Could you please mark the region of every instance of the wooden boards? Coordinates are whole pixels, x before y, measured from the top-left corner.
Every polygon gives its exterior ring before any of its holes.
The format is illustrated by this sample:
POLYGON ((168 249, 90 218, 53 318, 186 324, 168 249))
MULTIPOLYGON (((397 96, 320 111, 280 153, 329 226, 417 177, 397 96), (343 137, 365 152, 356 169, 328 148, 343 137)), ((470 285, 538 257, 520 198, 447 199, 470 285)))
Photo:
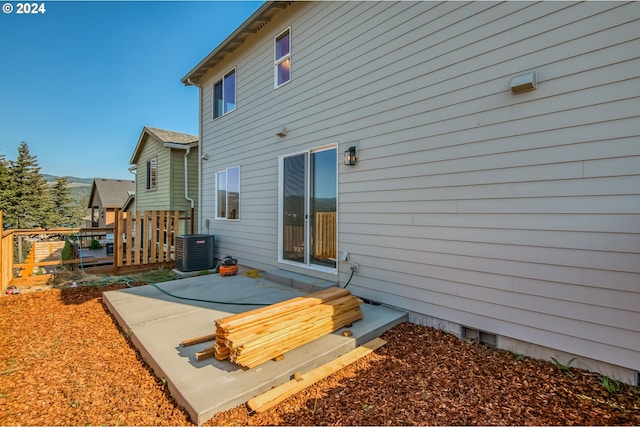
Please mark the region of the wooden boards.
POLYGON ((333 287, 302 297, 298 297, 254 310, 226 317, 216 321, 216 338, 214 349, 215 357, 221 360, 228 358, 234 363, 247 368, 251 368, 320 337, 352 323, 362 318, 362 312, 360 308, 361 300, 351 295, 349 291, 342 288, 333 287))
POLYGON ((215 334, 209 334, 207 335, 201 336, 189 339, 187 339, 181 342, 181 346, 185 347, 206 342, 215 340, 216 336, 215 334))
POLYGON ((312 385, 318 381, 336 372, 350 364, 367 355, 384 345, 387 342, 380 338, 375 339, 343 355, 324 365, 303 374, 296 373, 295 378, 260 395, 248 401, 247 405, 250 410, 258 412, 262 412, 276 405, 291 396, 312 385))

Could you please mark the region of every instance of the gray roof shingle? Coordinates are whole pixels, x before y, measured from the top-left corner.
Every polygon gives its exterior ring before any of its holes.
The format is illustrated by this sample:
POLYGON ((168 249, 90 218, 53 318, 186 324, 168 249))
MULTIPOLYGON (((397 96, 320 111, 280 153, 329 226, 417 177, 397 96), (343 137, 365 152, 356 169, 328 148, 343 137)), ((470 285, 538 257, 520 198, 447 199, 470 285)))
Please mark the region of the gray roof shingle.
POLYGON ((131 180, 110 179, 98 178, 94 178, 91 194, 89 202, 89 207, 96 206, 94 203, 94 198, 98 195, 102 208, 122 208, 131 193, 135 192, 135 181, 131 180))
POLYGON ((146 129, 157 137, 164 143, 169 143, 167 142, 175 143, 190 144, 198 141, 198 137, 194 135, 156 128, 145 126, 146 129))
POLYGON ((138 160, 138 157, 142 151, 144 146, 149 139, 150 134, 151 135, 159 140, 163 144, 171 143, 184 145, 185 147, 198 142, 198 136, 156 128, 144 126, 130 160, 130 164, 136 164, 138 160))

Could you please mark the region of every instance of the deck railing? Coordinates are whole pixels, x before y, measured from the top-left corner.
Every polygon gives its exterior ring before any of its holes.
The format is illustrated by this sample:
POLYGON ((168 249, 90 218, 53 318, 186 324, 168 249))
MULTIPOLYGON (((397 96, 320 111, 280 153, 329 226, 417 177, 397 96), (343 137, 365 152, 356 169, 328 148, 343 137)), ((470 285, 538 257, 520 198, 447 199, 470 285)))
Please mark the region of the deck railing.
POLYGON ((116 211, 116 224, 114 235, 121 238, 114 241, 114 262, 116 266, 133 265, 142 265, 172 261, 175 257, 175 240, 179 232, 179 220, 190 220, 190 218, 181 217, 181 211, 138 211, 125 218, 122 212, 116 211))
POLYGON ((2 211, 0 211, 0 291, 4 293, 10 282, 13 277, 14 244, 14 238, 12 229, 4 231, 2 228, 3 222, 2 211))
POLYGON ((65 265, 72 269, 81 268, 93 273, 115 274, 157 268, 172 268, 175 257, 175 239, 179 232, 179 221, 186 221, 185 230, 193 234, 193 210, 185 212, 181 211, 158 211, 132 212, 116 211, 115 227, 99 228, 14 229, 2 230, 2 211, 0 211, 0 292, 4 293, 8 286, 42 284, 46 283, 53 275, 47 272, 65 265), (74 243, 74 256, 67 260, 62 259, 62 243, 66 238, 74 243), (99 241, 104 249, 100 255, 87 257, 88 247, 92 240, 99 241), (31 244, 28 255, 23 257, 22 245, 31 244), (51 238, 58 235, 58 242, 43 241, 51 238), (23 242, 31 237, 34 242, 23 242))

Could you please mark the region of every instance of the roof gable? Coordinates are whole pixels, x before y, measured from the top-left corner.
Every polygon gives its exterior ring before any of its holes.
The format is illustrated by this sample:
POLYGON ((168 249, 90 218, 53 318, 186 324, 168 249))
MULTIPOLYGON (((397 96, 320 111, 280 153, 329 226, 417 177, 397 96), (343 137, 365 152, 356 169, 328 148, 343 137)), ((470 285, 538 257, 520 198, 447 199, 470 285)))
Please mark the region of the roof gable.
POLYGON ((145 126, 142 131, 131 158, 130 160, 130 164, 137 164, 138 158, 150 136, 154 137, 164 144, 170 143, 175 144, 184 145, 185 147, 198 142, 198 137, 194 135, 156 128, 145 126))
POLYGON ((96 206, 100 206, 104 208, 121 208, 127 200, 130 194, 135 192, 135 181, 131 180, 108 179, 100 178, 94 178, 88 207, 96 206), (98 201, 98 204, 93 204, 94 200, 98 201))

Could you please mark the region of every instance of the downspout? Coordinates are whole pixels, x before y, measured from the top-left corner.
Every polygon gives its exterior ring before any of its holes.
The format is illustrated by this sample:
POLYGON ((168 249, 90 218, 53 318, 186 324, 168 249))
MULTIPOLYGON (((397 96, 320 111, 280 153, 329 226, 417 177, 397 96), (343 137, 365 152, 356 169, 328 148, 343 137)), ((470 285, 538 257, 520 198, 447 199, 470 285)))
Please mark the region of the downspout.
MULTIPOLYGON (((188 78, 186 84, 196 86, 198 89, 198 121, 199 125, 198 130, 198 152, 199 156, 198 163, 198 181, 197 186, 198 190, 197 194, 198 198, 198 210, 197 214, 198 222, 197 229, 198 234, 202 232, 202 166, 204 153, 202 147, 203 123, 202 115, 203 89, 200 84, 200 82, 195 82, 188 78)), ((207 223, 207 235, 209 232, 209 228, 207 223)))
POLYGON ((190 202, 190 206, 193 210, 194 206, 194 202, 193 198, 190 198, 188 194, 188 160, 187 158, 190 152, 190 145, 188 145, 185 152, 184 157, 184 171, 185 189, 184 187, 185 194, 184 196, 186 200, 190 202))
POLYGON ((179 149, 185 150, 184 159, 184 177, 185 181, 184 190, 184 198, 190 202, 190 207, 194 209, 194 199, 188 196, 188 190, 188 156, 192 147, 192 144, 185 145, 177 143, 165 142, 164 146, 168 148, 179 149))
MULTIPOLYGON (((137 193, 137 187, 138 183, 137 176, 137 165, 134 165, 129 168, 128 167, 129 172, 133 174, 135 177, 135 179, 134 192, 137 193)), ((137 210, 137 197, 135 197, 134 200, 134 212, 138 211, 137 210)))
MULTIPOLYGON (((198 199, 198 209, 197 216, 198 220, 197 231, 200 234, 202 226, 201 224, 202 220, 202 190, 201 192, 202 184, 202 164, 203 158, 202 143, 203 127, 202 112, 203 90, 199 82, 190 80, 192 79, 187 77, 185 85, 197 86, 199 95, 198 110, 198 121, 199 125, 198 132, 198 139, 197 143, 199 156, 198 163, 197 189, 198 189, 197 195, 198 199)), ((208 224, 207 225, 207 233, 209 233, 208 224)), ((193 200, 192 205, 193 207, 193 200)))
MULTIPOLYGON (((198 145, 198 149, 199 157, 204 155, 202 146, 203 134, 203 122, 202 113, 203 105, 202 107, 203 97, 203 89, 198 82, 197 86, 199 94, 198 116, 199 126, 198 145)), ((198 164, 198 195, 197 193, 199 201, 198 206, 198 212, 197 216, 199 224, 198 225, 198 232, 202 232, 202 208, 202 160, 199 159, 198 164)), ((207 234, 210 233, 209 229, 209 225, 207 222, 207 234)))

